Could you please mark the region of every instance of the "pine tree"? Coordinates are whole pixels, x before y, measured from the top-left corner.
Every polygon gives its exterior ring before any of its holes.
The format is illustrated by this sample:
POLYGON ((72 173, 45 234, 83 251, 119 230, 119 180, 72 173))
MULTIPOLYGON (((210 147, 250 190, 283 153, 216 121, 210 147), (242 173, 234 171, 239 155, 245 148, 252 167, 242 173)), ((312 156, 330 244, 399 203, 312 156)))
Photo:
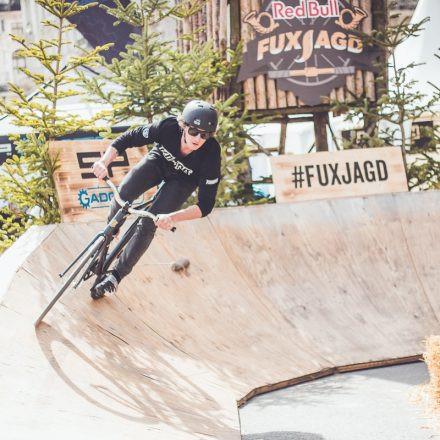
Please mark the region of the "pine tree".
POLYGON ((222 176, 224 176, 220 183, 216 202, 216 206, 220 207, 255 204, 274 202, 273 198, 262 197, 257 196, 254 191, 249 160, 251 153, 249 146, 251 144, 261 148, 251 135, 252 128, 261 123, 267 122, 270 119, 260 117, 256 115, 250 115, 246 110, 242 111, 239 104, 241 97, 239 94, 234 94, 223 102, 219 102, 215 105, 220 115, 219 126, 216 137, 222 147, 222 176))
MULTIPOLYGON (((440 97, 439 88, 433 87, 433 95, 429 98, 417 90, 417 81, 408 79, 408 72, 419 65, 413 62, 406 66, 398 67, 398 61, 395 54, 396 48, 408 39, 418 37, 429 17, 424 19, 417 23, 410 23, 410 18, 406 17, 402 20, 395 20, 397 24, 386 27, 383 31, 375 30, 369 35, 363 34, 362 38, 365 45, 375 45, 383 50, 385 54, 385 59, 377 64, 381 74, 375 79, 379 97, 376 102, 371 102, 365 95, 349 104, 334 103, 333 110, 338 113, 346 113, 346 120, 354 122, 359 121, 363 122, 363 132, 361 136, 344 142, 344 148, 364 148, 388 146, 397 146, 401 148, 408 179, 409 188, 427 189, 438 185, 439 167, 436 156, 440 151, 438 147, 439 139, 437 126, 424 130, 424 135, 427 139, 427 146, 420 150, 413 145, 411 138, 406 129, 407 124, 423 116, 434 117, 435 109, 440 103, 440 97)), ((394 15, 391 19, 399 18, 394 15)))
MULTIPOLYGON (((432 108, 428 109, 431 114, 433 122, 432 126, 426 126, 421 129, 420 136, 424 140, 422 148, 411 144, 412 161, 408 171, 409 187, 411 189, 415 188, 422 189, 440 189, 440 125, 436 122, 435 111, 440 109, 440 87, 432 83, 429 84, 433 87, 434 95, 434 104, 432 108)), ((440 60, 440 56, 435 53, 435 57, 440 60)))
MULTIPOLYGON (((142 0, 138 2, 132 1, 124 7, 118 0, 114 0, 115 8, 101 5, 120 22, 124 22, 137 29, 137 33, 132 34, 133 43, 127 46, 120 59, 113 59, 111 63, 106 63, 102 58, 102 65, 107 71, 97 78, 90 79, 82 75, 83 84, 89 95, 103 103, 111 105, 113 109, 113 122, 119 122, 139 117, 145 123, 167 115, 180 113, 185 104, 192 99, 200 99, 209 100, 215 90, 223 87, 235 78, 241 59, 242 45, 238 46, 236 50, 228 50, 223 53, 214 49, 211 43, 195 44, 189 53, 182 53, 176 50, 174 41, 164 41, 160 33, 154 31, 155 26, 167 18, 182 19, 199 11, 206 1, 183 1, 173 6, 166 0, 142 0)), ((222 205, 250 203, 254 199, 248 163, 249 152, 246 146, 246 139, 249 135, 244 125, 263 121, 263 119, 240 112, 240 105, 242 96, 233 94, 229 99, 215 104, 220 115, 219 127, 217 137, 223 149, 223 180, 218 194, 217 205, 222 205)), ((182 36, 195 42, 195 34, 182 36)))
POLYGON ((224 60, 219 52, 214 50, 211 44, 197 46, 191 53, 183 54, 176 50, 174 41, 164 41, 160 33, 154 31, 154 27, 168 17, 183 18, 198 12, 206 1, 187 1, 171 7, 170 2, 165 0, 151 0, 131 1, 125 8, 119 1, 115 0, 115 7, 111 8, 105 5, 101 5, 106 11, 117 19, 116 24, 123 21, 136 29, 137 33, 130 34, 134 42, 126 46, 126 51, 121 53, 121 59, 114 58, 111 64, 102 62, 107 71, 99 77, 90 79, 83 75, 82 80, 87 92, 97 97, 100 101, 113 107, 114 113, 114 122, 120 122, 133 117, 140 117, 150 122, 155 117, 178 112, 190 98, 206 98, 217 88, 225 84, 234 74, 240 58, 235 52, 228 51, 229 61, 224 60))
POLYGON ((28 128, 30 132, 25 137, 11 136, 19 154, 12 157, 3 165, 0 177, 0 198, 7 201, 8 208, 3 209, 0 241, 2 248, 6 247, 32 224, 48 224, 60 221, 59 210, 53 175, 57 167, 57 158, 49 155, 49 142, 59 137, 90 126, 103 115, 99 114, 90 120, 84 120, 73 114, 63 114, 59 109, 59 103, 66 98, 83 94, 81 90, 76 90, 71 86, 76 80, 76 69, 81 66, 92 66, 98 61, 100 52, 111 46, 98 47, 77 56, 70 55, 73 51, 71 44, 66 38, 66 33, 74 29, 75 25, 68 22, 69 18, 97 4, 93 3, 81 6, 76 2, 70 2, 63 0, 35 0, 39 5, 51 14, 51 19, 46 19, 42 23, 48 34, 55 37, 32 42, 11 34, 12 39, 21 46, 18 55, 35 61, 38 66, 35 71, 25 68, 19 68, 33 83, 37 93, 33 99, 28 99, 23 89, 14 84, 10 84, 10 90, 14 97, 10 103, 0 102, 0 112, 9 115, 13 124, 28 128))

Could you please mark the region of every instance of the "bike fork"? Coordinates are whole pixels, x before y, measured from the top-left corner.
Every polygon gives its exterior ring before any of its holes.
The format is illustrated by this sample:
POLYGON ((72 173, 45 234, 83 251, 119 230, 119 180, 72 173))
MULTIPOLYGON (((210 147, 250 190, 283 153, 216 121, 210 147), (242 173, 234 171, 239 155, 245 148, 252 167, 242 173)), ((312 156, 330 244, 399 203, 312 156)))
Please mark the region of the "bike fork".
POLYGON ((106 239, 102 236, 98 236, 97 240, 94 240, 88 248, 90 250, 86 254, 82 253, 83 257, 78 266, 74 271, 64 283, 58 291, 56 295, 40 315, 35 322, 35 327, 39 327, 38 326, 46 315, 67 289, 76 277, 87 263, 88 259, 92 257, 95 253, 100 251, 106 239))

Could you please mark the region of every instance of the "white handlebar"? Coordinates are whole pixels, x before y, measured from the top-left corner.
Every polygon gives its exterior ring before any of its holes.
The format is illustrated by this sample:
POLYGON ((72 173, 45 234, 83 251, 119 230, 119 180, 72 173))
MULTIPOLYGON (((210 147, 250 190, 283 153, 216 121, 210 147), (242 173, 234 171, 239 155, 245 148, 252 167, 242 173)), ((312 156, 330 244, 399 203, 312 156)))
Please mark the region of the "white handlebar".
MULTIPOLYGON (((119 192, 117 188, 111 180, 107 178, 108 179, 105 179, 106 182, 110 187, 113 191, 115 199, 120 206, 124 206, 126 202, 125 201, 121 199, 119 192)), ((147 211, 134 209, 135 208, 129 208, 128 211, 131 214, 136 215, 142 217, 147 217, 155 221, 157 220, 157 217, 153 214, 147 211)))

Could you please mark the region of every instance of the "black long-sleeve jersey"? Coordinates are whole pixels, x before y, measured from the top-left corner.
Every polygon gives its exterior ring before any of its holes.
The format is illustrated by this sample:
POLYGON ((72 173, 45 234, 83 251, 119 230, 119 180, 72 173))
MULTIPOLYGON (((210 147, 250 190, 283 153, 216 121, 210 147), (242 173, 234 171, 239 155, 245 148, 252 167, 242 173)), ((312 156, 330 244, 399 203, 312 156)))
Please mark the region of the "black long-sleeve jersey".
POLYGON ((179 179, 198 186, 198 204, 203 216, 208 215, 214 207, 216 194, 220 179, 221 157, 220 146, 215 138, 210 138, 197 150, 183 157, 180 152, 182 131, 175 117, 169 117, 160 121, 125 132, 113 141, 112 146, 120 153, 131 147, 138 147, 154 143, 154 147, 148 152, 148 159, 154 161, 162 172, 164 180, 179 179))

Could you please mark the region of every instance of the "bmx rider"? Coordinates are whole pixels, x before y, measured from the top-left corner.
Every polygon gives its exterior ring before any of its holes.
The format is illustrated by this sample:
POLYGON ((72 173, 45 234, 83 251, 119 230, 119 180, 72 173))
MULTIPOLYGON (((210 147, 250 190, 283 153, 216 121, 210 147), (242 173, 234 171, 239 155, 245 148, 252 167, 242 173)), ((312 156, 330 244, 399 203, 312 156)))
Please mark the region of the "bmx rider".
MULTIPOLYGON (((141 219, 134 234, 124 249, 112 271, 96 286, 95 300, 108 292, 115 292, 122 279, 128 275, 149 246, 158 227, 170 231, 178 222, 200 218, 208 215, 213 209, 220 178, 221 156, 220 145, 214 137, 219 117, 214 107, 205 101, 193 100, 188 103, 178 117, 168 117, 148 125, 139 127, 124 133, 113 141, 99 161, 95 162, 92 167, 96 177, 103 179, 108 176, 108 166, 117 156, 129 147, 138 147, 154 143, 154 147, 148 153, 124 178, 119 188, 120 195, 123 200, 132 202, 150 188, 162 184, 149 211, 157 216, 156 222, 148 218, 141 219), (198 202, 182 210, 182 205, 198 187, 198 202)), ((110 209, 109 220, 113 217, 120 207, 113 198, 110 209)))

